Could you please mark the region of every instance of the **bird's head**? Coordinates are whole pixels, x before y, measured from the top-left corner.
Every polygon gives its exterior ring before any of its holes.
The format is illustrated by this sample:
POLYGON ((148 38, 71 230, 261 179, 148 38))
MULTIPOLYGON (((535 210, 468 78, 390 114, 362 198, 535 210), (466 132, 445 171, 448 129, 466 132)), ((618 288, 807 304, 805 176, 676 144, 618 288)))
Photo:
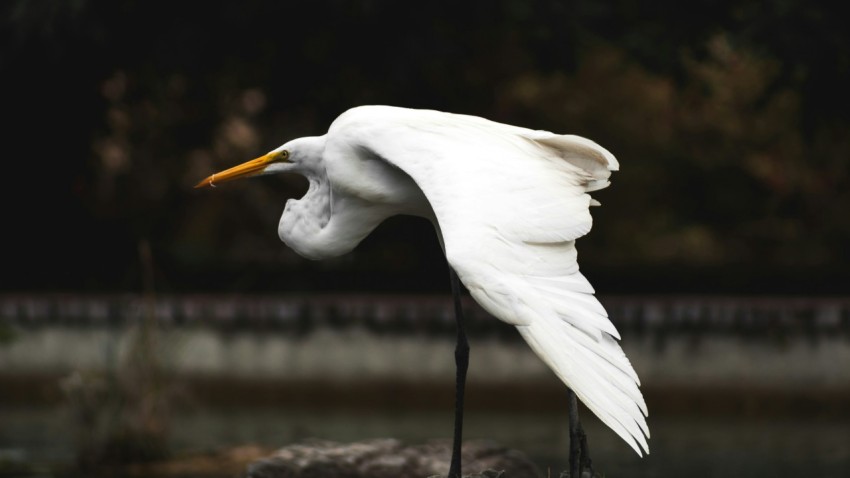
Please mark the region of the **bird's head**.
POLYGON ((285 172, 299 172, 303 174, 308 172, 321 156, 321 148, 323 144, 322 137, 306 137, 293 140, 275 149, 264 155, 228 169, 213 174, 198 183, 194 188, 214 187, 221 183, 237 179, 261 175, 285 172))

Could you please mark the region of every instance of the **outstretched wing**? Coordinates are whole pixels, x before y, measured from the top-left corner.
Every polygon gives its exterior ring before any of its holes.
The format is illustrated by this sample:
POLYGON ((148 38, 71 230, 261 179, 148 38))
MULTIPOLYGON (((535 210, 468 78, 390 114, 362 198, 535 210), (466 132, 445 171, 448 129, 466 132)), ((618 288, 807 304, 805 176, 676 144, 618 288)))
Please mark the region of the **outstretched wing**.
POLYGON ((585 138, 524 129, 469 116, 381 107, 369 107, 344 114, 333 125, 329 134, 356 135, 360 144, 409 175, 423 192, 433 211, 448 261, 476 301, 492 315, 516 326, 523 338, 560 379, 575 392, 582 402, 641 455, 641 448, 648 453, 645 402, 639 390, 639 379, 617 342, 619 335, 588 282, 579 271, 574 241, 588 232, 593 224, 588 207, 595 203, 587 193, 608 186, 608 176, 619 167, 614 157, 602 147, 585 138))

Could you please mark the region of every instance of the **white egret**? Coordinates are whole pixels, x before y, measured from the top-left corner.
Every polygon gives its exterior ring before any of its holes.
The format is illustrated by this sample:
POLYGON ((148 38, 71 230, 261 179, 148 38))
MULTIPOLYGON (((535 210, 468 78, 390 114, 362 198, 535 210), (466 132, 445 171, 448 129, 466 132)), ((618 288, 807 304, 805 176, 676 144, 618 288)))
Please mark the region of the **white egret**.
MULTIPOLYGON (((399 214, 420 216, 431 220, 452 272, 458 324, 458 380, 454 455, 449 477, 460 476, 459 448, 461 436, 463 389, 468 351, 460 317, 457 277, 473 297, 491 315, 514 326, 535 352, 596 416, 641 455, 648 450, 647 408, 639 388, 639 379, 618 343, 619 333, 594 295, 594 289, 579 271, 575 241, 591 229, 590 206, 599 204, 587 194, 608 186, 610 173, 619 167, 612 153, 588 139, 507 125, 472 116, 384 106, 363 106, 347 110, 332 123, 326 135, 294 139, 260 157, 204 179, 196 187, 211 186, 237 178, 272 173, 301 173, 310 184, 304 198, 287 200, 278 228, 280 239, 302 256, 312 259, 330 258, 349 252, 386 218, 399 214)), ((571 440, 576 443, 574 428, 575 396, 571 396, 571 440)))

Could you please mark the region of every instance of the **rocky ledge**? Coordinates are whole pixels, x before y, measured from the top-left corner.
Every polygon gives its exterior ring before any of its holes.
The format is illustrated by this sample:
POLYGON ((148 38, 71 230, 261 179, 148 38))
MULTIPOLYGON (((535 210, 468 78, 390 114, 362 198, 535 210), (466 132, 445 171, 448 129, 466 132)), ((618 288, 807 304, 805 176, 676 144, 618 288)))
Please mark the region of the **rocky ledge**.
MULTIPOLYGON (((450 443, 446 441, 436 441, 418 445, 406 445, 395 439, 378 439, 368 441, 345 443, 317 440, 290 445, 248 465, 245 478, 406 478, 445 477, 448 473, 450 458, 450 443)), ((538 478, 540 474, 536 466, 521 452, 486 441, 470 441, 464 443, 462 455, 463 469, 467 478, 538 478)))

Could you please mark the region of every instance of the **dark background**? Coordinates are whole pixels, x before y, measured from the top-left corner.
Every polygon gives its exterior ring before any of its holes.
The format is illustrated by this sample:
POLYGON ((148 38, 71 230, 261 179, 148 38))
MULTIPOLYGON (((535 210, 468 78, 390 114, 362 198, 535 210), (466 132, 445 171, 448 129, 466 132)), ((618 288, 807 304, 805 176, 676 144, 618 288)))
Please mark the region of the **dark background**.
POLYGON ((430 225, 419 219, 395 218, 383 225, 351 255, 318 263, 300 258, 278 241, 276 226, 286 198, 302 195, 306 183, 297 177, 265 177, 204 191, 191 186, 209 174, 252 158, 296 136, 323 134, 332 120, 350 106, 384 104, 473 114, 512 124, 590 137, 612 151, 622 163, 609 188, 594 195, 605 205, 594 209, 595 229, 578 243, 581 267, 600 293, 846 294, 850 283, 848 161, 850 154, 850 38, 844 17, 820 2, 800 1, 543 1, 401 2, 397 1, 191 2, 114 0, 16 1, 2 3, 0 66, 3 96, 2 243, 0 291, 136 292, 144 288, 140 250, 151 250, 156 290, 167 293, 203 291, 253 292, 326 291, 431 292, 447 290, 446 267, 430 225))

